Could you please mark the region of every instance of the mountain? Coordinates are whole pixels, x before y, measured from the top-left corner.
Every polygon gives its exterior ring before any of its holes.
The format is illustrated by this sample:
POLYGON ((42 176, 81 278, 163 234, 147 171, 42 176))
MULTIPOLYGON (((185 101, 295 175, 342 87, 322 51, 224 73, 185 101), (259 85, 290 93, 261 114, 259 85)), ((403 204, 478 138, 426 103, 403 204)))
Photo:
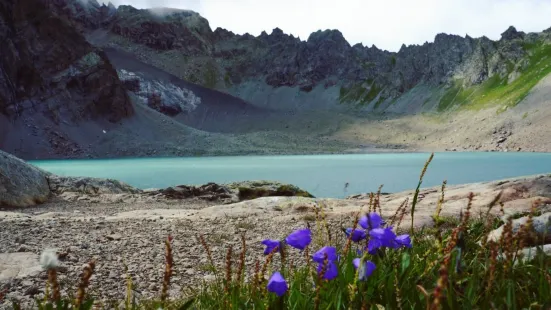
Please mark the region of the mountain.
POLYGON ((195 12, 166 8, 142 10, 123 5, 101 4, 94 0, 1 0, 3 40, 10 43, 3 46, 0 86, 0 147, 23 158, 45 158, 222 154, 261 154, 358 151, 372 146, 422 150, 462 149, 467 150, 551 150, 548 136, 551 92, 548 75, 551 71, 551 28, 540 33, 524 33, 511 26, 501 36, 500 40, 443 34, 436 35, 434 42, 402 47, 397 53, 357 44, 352 47, 338 30, 317 31, 304 40, 286 34, 278 28, 258 36, 236 34, 221 28, 211 29, 207 20, 195 12))
MULTIPOLYGON (((277 107, 291 106, 287 88, 296 88, 301 95, 307 93, 324 94, 326 104, 312 103, 308 108, 331 107, 339 102, 358 104, 369 110, 388 110, 398 112, 437 110, 442 111, 468 102, 462 99, 450 101, 457 93, 463 98, 474 92, 479 93, 489 92, 508 106, 513 106, 522 99, 524 92, 516 89, 515 80, 530 79, 542 67, 549 74, 549 60, 545 58, 551 51, 547 43, 551 37, 551 29, 538 33, 519 32, 512 26, 503 33, 499 41, 493 41, 485 37, 475 38, 444 34, 436 35, 434 42, 417 45, 403 46, 397 53, 357 44, 352 47, 338 30, 327 30, 314 32, 304 41, 287 34, 277 27, 270 35, 264 32, 259 36, 238 35, 221 28, 211 29, 207 20, 195 12, 163 8, 142 10, 127 6, 100 5, 92 1, 80 8, 75 8, 75 0, 58 0, 57 9, 71 14, 96 45, 114 47, 136 54, 140 59, 188 81, 230 93, 258 105, 277 107), (433 93, 428 93, 405 109, 391 107, 402 95, 418 87, 430 87, 433 93), (506 84, 515 94, 508 95, 493 90, 499 86, 506 84)), ((474 104, 485 104, 485 100, 475 100, 474 104)))

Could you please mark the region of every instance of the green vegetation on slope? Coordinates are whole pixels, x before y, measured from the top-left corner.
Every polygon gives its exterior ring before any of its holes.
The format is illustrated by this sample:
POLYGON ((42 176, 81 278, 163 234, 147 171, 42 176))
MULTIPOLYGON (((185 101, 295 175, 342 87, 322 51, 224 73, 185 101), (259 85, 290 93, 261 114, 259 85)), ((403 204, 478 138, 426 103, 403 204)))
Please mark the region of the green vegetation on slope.
MULTIPOLYGON (((376 98, 381 93, 382 89, 377 83, 372 80, 367 80, 366 82, 362 83, 355 84, 349 87, 341 87, 339 99, 340 103, 356 103, 359 105, 364 105, 368 104, 376 98)), ((380 99, 376 104, 376 108, 381 101, 380 99)))
POLYGON ((208 88, 215 89, 217 84, 217 70, 214 64, 210 61, 206 63, 206 66, 204 74, 203 86, 207 87, 208 88))
MULTIPOLYGON (((495 75, 479 85, 466 88, 461 86, 462 81, 458 80, 443 95, 438 106, 438 111, 444 111, 452 107, 457 106, 462 108, 473 109, 477 110, 489 105, 494 104, 500 105, 504 109, 515 106, 525 98, 533 87, 543 78, 551 72, 551 45, 541 42, 536 44, 525 45, 525 48, 530 54, 527 59, 528 63, 526 67, 519 75, 516 79, 509 83, 507 76, 502 77, 495 75)), ((514 66, 511 62, 508 67, 510 74, 513 70, 514 66)))

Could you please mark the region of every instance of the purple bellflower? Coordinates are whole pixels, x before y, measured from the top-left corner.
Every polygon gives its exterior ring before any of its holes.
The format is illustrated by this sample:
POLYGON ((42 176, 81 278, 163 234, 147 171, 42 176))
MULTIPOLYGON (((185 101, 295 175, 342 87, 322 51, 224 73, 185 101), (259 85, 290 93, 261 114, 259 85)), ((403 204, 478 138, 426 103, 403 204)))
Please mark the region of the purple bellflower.
POLYGON ((310 229, 301 229, 295 231, 288 235, 286 239, 285 238, 286 243, 295 248, 300 249, 298 250, 303 250, 310 244, 312 239, 311 237, 311 233, 310 229))

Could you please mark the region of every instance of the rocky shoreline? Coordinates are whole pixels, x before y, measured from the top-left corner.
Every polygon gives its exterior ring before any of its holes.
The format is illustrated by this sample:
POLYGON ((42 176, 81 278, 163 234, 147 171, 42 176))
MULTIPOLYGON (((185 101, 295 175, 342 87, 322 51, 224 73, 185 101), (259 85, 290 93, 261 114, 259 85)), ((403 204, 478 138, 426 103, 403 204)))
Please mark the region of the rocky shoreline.
MULTIPOLYGON (((316 211, 323 209, 329 223, 337 231, 352 224, 354 213, 365 209, 369 202, 369 194, 357 195, 342 199, 314 198, 306 192, 294 186, 262 181, 221 185, 212 183, 201 186, 177 186, 165 189, 139 190, 118 181, 88 178, 68 178, 45 173, 49 194, 45 202, 34 200, 32 186, 41 186, 38 182, 25 184, 25 176, 19 180, 19 196, 35 205, 0 207, 0 292, 6 292, 6 298, 0 305, 0 309, 11 307, 11 300, 21 301, 25 305, 31 305, 34 299, 44 297, 46 273, 39 266, 39 256, 45 249, 55 249, 61 258, 59 274, 63 295, 74 291, 84 264, 96 260, 96 271, 91 280, 90 292, 103 301, 120 300, 124 297, 126 284, 125 263, 134 285, 134 294, 141 298, 152 298, 158 296, 164 268, 164 255, 163 240, 169 235, 174 238, 175 273, 169 295, 178 296, 188 293, 187 289, 215 277, 207 268, 207 256, 196 236, 203 235, 211 247, 215 262, 221 266, 224 262, 225 250, 231 245, 237 258, 241 250, 241 235, 245 234, 248 250, 246 265, 252 269, 255 259, 261 259, 263 247, 260 241, 266 238, 281 238, 292 230, 314 224, 316 211)), ((457 218, 467 205, 469 193, 474 193, 472 215, 482 216, 488 203, 500 192, 505 215, 521 216, 529 211, 534 201, 539 199, 541 203, 538 212, 543 221, 551 215, 551 175, 538 175, 498 181, 451 186, 447 187, 442 217, 457 218)), ((431 217, 441 196, 440 188, 421 189, 415 215, 415 226, 432 226, 431 217)), ((413 198, 414 190, 381 195, 382 216, 387 218, 393 215, 406 198, 413 198)), ((0 163, 1 178, 6 174, 35 169, 41 175, 41 171, 7 154, 0 163)), ((408 211, 398 229, 409 228, 410 219, 408 211)), ((0 200, 5 201, 6 191, 0 191, 0 200)), ((6 187, 7 180, 1 179, 0 188, 6 187)), ((490 214, 501 216, 498 207, 490 214)), ((12 174, 10 180, 16 180, 12 174)))

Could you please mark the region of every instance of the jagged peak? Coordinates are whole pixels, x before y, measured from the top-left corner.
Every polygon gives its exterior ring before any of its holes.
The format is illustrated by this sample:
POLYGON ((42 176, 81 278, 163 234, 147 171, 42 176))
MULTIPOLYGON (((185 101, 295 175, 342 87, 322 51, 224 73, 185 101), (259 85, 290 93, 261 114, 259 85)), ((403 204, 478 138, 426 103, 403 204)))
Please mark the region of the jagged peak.
POLYGON ((329 39, 338 43, 343 44, 350 46, 350 45, 343 35, 339 30, 335 29, 328 29, 324 30, 319 30, 315 32, 311 33, 306 42, 313 43, 329 39))
POLYGON ((285 33, 278 27, 277 27, 273 29, 271 34, 269 35, 285 35, 285 33))
POLYGON ((462 41, 464 38, 458 35, 453 34, 439 33, 435 36, 434 44, 435 43, 437 43, 445 41, 461 39, 462 41))
POLYGON ((119 5, 117 8, 118 11, 121 12, 136 12, 140 11, 140 10, 130 5, 119 5))
POLYGON ((526 33, 517 31, 517 29, 513 26, 509 26, 508 29, 501 34, 501 40, 507 40, 522 39, 524 36, 525 34, 526 33))

